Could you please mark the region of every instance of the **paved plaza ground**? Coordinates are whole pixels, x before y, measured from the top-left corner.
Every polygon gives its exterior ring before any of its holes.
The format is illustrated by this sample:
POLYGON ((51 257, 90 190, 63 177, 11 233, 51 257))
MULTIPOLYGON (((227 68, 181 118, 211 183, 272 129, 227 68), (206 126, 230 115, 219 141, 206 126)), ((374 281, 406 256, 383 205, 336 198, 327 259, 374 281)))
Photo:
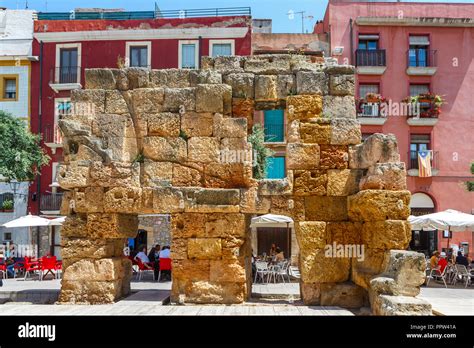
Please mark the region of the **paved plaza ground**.
MULTIPOLYGON (((301 303, 298 283, 257 284, 252 285, 252 300, 241 305, 204 305, 168 306, 171 287, 171 282, 135 281, 131 283, 132 295, 112 305, 54 305, 54 300, 58 295, 60 287, 60 280, 37 280, 7 279, 0 291, 0 303, 6 302, 8 297, 14 301, 0 305, 0 315, 151 315, 316 315, 354 315, 351 311, 337 307, 305 306, 301 303), (37 303, 52 303, 50 304, 30 304, 37 303)), ((434 315, 474 315, 474 287, 465 288, 460 284, 455 287, 449 285, 447 289, 442 285, 432 282, 429 287, 423 286, 418 297, 432 303, 434 315)))

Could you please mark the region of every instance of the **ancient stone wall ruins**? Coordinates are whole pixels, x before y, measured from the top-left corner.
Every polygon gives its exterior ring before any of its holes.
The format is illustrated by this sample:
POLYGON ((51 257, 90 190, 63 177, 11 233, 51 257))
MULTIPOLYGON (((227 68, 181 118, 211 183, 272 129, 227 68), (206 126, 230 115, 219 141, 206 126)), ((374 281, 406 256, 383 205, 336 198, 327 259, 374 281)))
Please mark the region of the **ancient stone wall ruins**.
POLYGON ((68 191, 63 202, 62 213, 69 215, 62 229, 63 240, 64 276, 59 302, 92 303, 109 303, 129 293, 130 288, 131 264, 121 256, 125 238, 136 236, 137 214, 171 213, 173 274, 172 301, 190 303, 241 303, 248 298, 251 284, 249 220, 254 214, 274 213, 293 217, 300 251, 301 293, 306 304, 335 305, 352 308, 366 305, 370 298, 375 314, 389 314, 429 310, 424 303, 413 303, 423 272, 420 254, 389 250, 407 248, 411 235, 408 223, 410 193, 406 189, 404 164, 400 162, 396 141, 393 136, 377 134, 361 144, 361 130, 356 118, 354 98, 354 68, 299 55, 266 56, 202 58, 202 70, 86 69, 86 89, 73 91, 72 101, 94 103, 96 114, 66 116, 59 122, 64 138, 65 159, 59 170, 59 185, 68 191), (251 150, 247 139, 256 111, 284 107, 286 120, 287 178, 282 180, 253 180, 251 162, 223 161, 222 150, 251 150), (335 242, 339 244, 364 244, 365 260, 360 262, 353 258, 330 258, 325 256, 324 247, 335 242))

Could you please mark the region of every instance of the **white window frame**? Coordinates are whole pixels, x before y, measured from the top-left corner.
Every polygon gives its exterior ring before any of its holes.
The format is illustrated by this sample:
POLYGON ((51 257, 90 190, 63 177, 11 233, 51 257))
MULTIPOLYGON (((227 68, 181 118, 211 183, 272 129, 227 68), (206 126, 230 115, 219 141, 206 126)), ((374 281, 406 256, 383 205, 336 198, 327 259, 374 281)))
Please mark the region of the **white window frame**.
POLYGON ((178 68, 183 69, 182 64, 182 46, 185 45, 190 44, 194 44, 196 49, 195 50, 195 69, 199 69, 199 51, 200 49, 199 44, 199 40, 179 40, 178 59, 178 68))
POLYGON ((146 46, 147 48, 147 66, 151 67, 152 66, 151 61, 151 41, 128 41, 130 42, 126 42, 125 61, 125 63, 126 67, 130 67, 130 61, 131 63, 130 54, 130 49, 133 47, 142 46, 146 46))
POLYGON ((78 78, 77 83, 80 84, 81 82, 81 68, 82 64, 81 59, 82 55, 81 54, 81 47, 82 47, 81 43, 73 43, 69 44, 57 44, 56 47, 55 68, 55 76, 54 80, 56 84, 59 84, 59 80, 60 74, 59 75, 60 63, 60 55, 61 49, 66 48, 77 48, 78 55, 77 60, 78 58, 77 76, 78 78))
POLYGON ((58 172, 59 162, 54 162, 51 164, 52 174, 52 180, 51 184, 57 183, 57 176, 58 172))
POLYGON ((231 46, 231 54, 232 56, 235 55, 235 40, 231 39, 229 40, 209 40, 209 56, 213 57, 213 45, 216 44, 230 44, 231 46))
POLYGON ((59 115, 60 115, 57 108, 58 103, 69 102, 71 101, 71 98, 69 97, 65 98, 54 98, 54 125, 58 125, 59 115))

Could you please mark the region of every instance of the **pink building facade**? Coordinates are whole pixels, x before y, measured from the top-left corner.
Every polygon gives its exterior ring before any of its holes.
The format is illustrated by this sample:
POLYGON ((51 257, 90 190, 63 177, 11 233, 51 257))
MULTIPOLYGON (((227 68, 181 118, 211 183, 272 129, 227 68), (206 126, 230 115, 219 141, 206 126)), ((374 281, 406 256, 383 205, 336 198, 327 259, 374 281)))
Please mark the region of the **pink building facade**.
MULTIPOLYGON (((467 213, 474 213, 474 194, 467 192, 464 182, 470 178, 470 164, 474 159, 474 143, 472 139, 474 132, 474 4, 436 3, 368 2, 341 0, 330 0, 323 21, 315 26, 315 33, 321 34, 326 33, 329 37, 330 54, 340 62, 357 66, 356 98, 363 100, 358 103, 358 115, 364 137, 376 132, 396 134, 402 161, 406 162, 408 175, 408 188, 413 194, 411 206, 413 215, 450 209, 454 209, 467 213), (403 106, 402 101, 409 96, 418 98, 421 117, 412 117, 398 113, 395 105, 403 106), (418 152, 429 150, 431 158, 431 177, 421 177, 418 161, 418 152), (385 118, 378 101, 370 93, 383 97, 393 105, 385 118), (441 107, 436 106, 436 95, 441 96, 444 101, 441 107)), ((448 247, 455 251, 461 248, 474 257, 473 232, 452 233, 452 238, 445 238, 442 231, 434 232, 424 232, 414 231, 411 248, 429 253, 435 249, 441 250, 448 247)))

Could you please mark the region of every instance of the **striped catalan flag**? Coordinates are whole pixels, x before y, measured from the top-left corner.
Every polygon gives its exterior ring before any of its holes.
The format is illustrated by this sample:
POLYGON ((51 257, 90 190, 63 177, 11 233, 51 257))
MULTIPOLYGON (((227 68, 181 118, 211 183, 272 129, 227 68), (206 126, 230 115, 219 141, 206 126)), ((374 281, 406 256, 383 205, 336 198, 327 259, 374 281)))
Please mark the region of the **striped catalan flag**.
POLYGON ((419 177, 430 177, 432 176, 431 167, 431 151, 419 151, 418 154, 419 177))

